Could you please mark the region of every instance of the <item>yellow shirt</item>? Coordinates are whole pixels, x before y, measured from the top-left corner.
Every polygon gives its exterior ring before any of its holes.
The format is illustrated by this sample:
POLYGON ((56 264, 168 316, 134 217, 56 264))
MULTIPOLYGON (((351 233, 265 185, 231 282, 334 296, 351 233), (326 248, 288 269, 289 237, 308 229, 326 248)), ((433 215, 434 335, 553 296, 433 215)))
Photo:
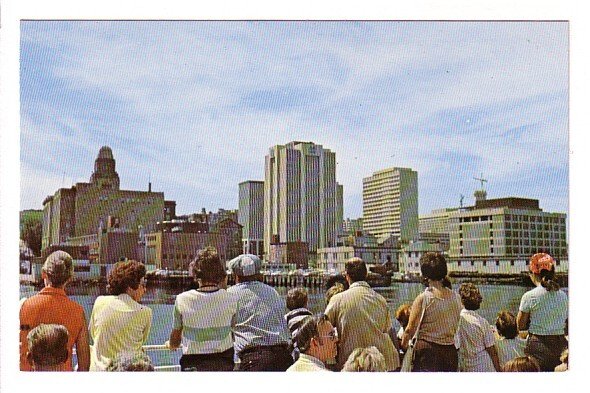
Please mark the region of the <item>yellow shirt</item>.
POLYGON ((90 335, 94 343, 91 349, 91 358, 90 371, 100 371, 105 369, 110 360, 114 359, 121 353, 141 351, 141 347, 147 340, 151 326, 152 318, 152 310, 148 307, 138 303, 125 293, 117 296, 99 296, 95 301, 90 319, 89 328, 90 335))

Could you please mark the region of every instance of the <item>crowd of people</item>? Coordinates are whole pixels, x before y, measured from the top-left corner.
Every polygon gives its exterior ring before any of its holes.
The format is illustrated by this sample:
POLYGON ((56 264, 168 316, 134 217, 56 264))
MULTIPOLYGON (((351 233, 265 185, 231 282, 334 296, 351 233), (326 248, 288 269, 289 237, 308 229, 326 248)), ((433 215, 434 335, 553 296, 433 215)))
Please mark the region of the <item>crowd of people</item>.
MULTIPOLYGON (((326 290, 326 311, 314 315, 308 308, 308 294, 304 288, 291 288, 284 300, 274 288, 263 282, 261 273, 262 261, 255 255, 243 254, 223 264, 214 248, 201 249, 188 268, 198 287, 181 293, 175 298, 169 339, 165 345, 172 350, 182 348, 181 371, 344 371, 465 372, 564 371, 568 369, 567 329, 568 299, 555 280, 555 260, 545 253, 532 255, 529 265, 531 279, 536 287, 523 295, 517 316, 506 310, 500 311, 493 327, 477 312, 483 299, 479 289, 473 283, 463 283, 454 291, 447 275, 447 264, 443 254, 427 253, 420 258, 421 272, 426 288, 410 303, 401 304, 393 315, 400 327, 396 330, 386 299, 367 284, 367 265, 358 257, 346 261, 342 282, 335 282, 326 290), (236 284, 228 288, 226 267, 235 275, 236 284)), ((65 287, 74 274, 71 255, 57 250, 46 259, 42 271, 45 288, 20 304, 20 369, 29 371, 73 371, 72 354, 76 350, 78 371, 153 371, 154 367, 142 348, 146 343, 152 323, 152 309, 140 303, 146 289, 144 264, 133 260, 121 261, 115 264, 108 277, 108 295, 95 299, 88 325, 81 306, 66 296, 65 287)))

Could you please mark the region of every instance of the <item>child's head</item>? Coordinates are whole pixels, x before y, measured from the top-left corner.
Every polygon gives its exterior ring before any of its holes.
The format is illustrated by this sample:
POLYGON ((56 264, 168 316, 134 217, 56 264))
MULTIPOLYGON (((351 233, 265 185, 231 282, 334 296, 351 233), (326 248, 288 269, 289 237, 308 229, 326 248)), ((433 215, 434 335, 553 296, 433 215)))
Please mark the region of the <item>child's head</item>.
POLYGON ((508 339, 512 339, 516 337, 518 333, 517 325, 515 316, 507 310, 503 310, 498 313, 495 325, 497 329, 499 335, 508 339))
POLYGON ((294 310, 300 308, 306 308, 308 301, 308 294, 306 289, 302 288, 294 288, 289 290, 287 294, 287 299, 286 301, 288 310, 294 310))
POLYGON ((395 317, 396 319, 404 329, 407 327, 409 320, 410 315, 411 305, 410 303, 404 303, 398 307, 395 313, 395 317))
POLYGON ((541 372, 540 367, 537 361, 533 357, 529 356, 525 356, 521 357, 517 357, 505 363, 501 371, 508 372, 541 372))
POLYGON ((482 301, 482 297, 478 288, 474 284, 470 283, 462 283, 459 289, 459 294, 461 298, 462 303, 465 309, 470 310, 478 310, 482 301))
POLYGON ((345 287, 342 283, 338 282, 335 282, 334 285, 329 288, 326 293, 325 296, 326 306, 330 301, 333 296, 337 294, 345 291, 345 287))

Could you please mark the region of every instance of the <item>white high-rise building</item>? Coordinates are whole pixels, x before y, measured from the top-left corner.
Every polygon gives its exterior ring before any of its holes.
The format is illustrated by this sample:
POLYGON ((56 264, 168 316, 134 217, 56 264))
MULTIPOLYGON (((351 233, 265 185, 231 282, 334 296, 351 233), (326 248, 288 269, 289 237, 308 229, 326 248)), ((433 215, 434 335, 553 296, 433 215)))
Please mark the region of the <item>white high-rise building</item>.
POLYGON ((264 181, 245 181, 239 184, 239 199, 238 222, 242 227, 242 238, 243 252, 261 256, 264 251, 263 245, 264 227, 264 181))
POLYGON ((299 142, 295 141, 284 145, 277 145, 271 148, 265 159, 264 203, 264 247, 267 254, 271 243, 307 242, 310 252, 315 252, 318 248, 335 246, 342 218, 341 188, 336 181, 336 164, 335 153, 311 142, 299 142))
POLYGON ((404 241, 417 240, 418 236, 418 179, 417 172, 409 168, 390 168, 375 172, 372 176, 363 179, 363 229, 368 233, 376 236, 385 235, 392 235, 404 241))

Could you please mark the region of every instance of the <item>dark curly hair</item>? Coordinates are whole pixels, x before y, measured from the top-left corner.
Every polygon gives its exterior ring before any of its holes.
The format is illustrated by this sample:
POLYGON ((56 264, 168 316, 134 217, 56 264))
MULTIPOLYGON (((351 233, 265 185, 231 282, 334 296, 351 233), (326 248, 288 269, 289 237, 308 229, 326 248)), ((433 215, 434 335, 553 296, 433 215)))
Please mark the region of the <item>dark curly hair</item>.
POLYGON ((220 283, 226 276, 226 271, 215 249, 211 247, 204 248, 198 252, 196 257, 189 265, 189 271, 195 280, 199 279, 206 282, 220 283))
POLYGON ((445 279, 447 274, 447 265, 445 257, 442 254, 434 252, 427 252, 420 257, 420 264, 421 272, 422 276, 434 281, 441 281, 445 279))
POLYGON ((482 301, 482 297, 478 288, 474 284, 470 283, 462 283, 459 289, 459 293, 460 297, 465 309, 470 310, 478 310, 482 301))
POLYGON ((119 295, 126 292, 128 288, 134 289, 134 290, 138 288, 141 280, 146 274, 146 270, 144 264, 134 260, 129 260, 125 261, 117 262, 108 277, 108 291, 113 295, 119 295))

